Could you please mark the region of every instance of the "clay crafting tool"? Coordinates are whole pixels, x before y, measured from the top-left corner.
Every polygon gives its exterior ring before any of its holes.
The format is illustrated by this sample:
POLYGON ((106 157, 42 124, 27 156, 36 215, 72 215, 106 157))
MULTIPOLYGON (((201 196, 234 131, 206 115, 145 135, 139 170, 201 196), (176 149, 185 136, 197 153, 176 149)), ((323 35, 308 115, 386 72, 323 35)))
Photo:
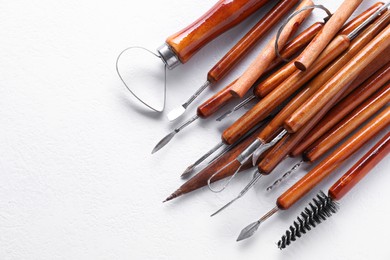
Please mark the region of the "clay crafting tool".
POLYGON ((219 0, 214 6, 198 19, 187 27, 168 37, 166 41, 161 47, 157 49, 157 54, 140 47, 131 47, 127 48, 119 54, 116 65, 117 71, 120 78, 128 90, 143 104, 152 110, 158 112, 162 112, 164 108, 165 102, 161 109, 156 108, 148 104, 136 93, 132 87, 132 82, 127 82, 120 71, 129 71, 128 67, 120 69, 120 60, 122 55, 130 51, 145 51, 162 60, 165 69, 172 69, 183 63, 186 63, 194 54, 211 41, 223 33, 235 26, 266 4, 270 0, 219 0))
POLYGON ((295 66, 299 69, 303 71, 310 67, 319 56, 347 20, 351 16, 354 11, 364 0, 344 0, 325 26, 322 30, 298 57, 295 61, 295 66))
MULTIPOLYGON (((329 102, 316 116, 316 117, 296 133, 294 134, 288 134, 283 137, 275 146, 268 151, 266 156, 262 159, 258 165, 258 168, 255 172, 252 179, 240 193, 236 197, 213 214, 211 215, 213 216, 225 209, 232 204, 237 200, 242 197, 259 181, 262 176, 271 174, 277 165, 291 152, 293 148, 297 146, 301 141, 316 124, 320 121, 333 105, 334 102, 329 102)), ((385 62, 388 58, 382 59, 379 61, 374 61, 367 65, 372 67, 366 71, 364 76, 369 77, 373 73, 372 68, 375 70, 385 62)), ((362 78, 357 78, 355 82, 351 83, 351 86, 354 88, 367 78, 364 77, 362 78)), ((323 145, 331 144, 330 146, 335 144, 332 139, 327 139, 323 145)), ((377 104, 382 104, 386 97, 381 96, 380 100, 377 104)), ((337 110, 343 109, 344 104, 340 104, 337 110)), ((386 53, 387 49, 386 50, 382 53, 386 53)), ((266 126, 262 132, 267 128, 266 126)), ((325 125, 320 123, 321 126, 325 125)))
POLYGON ((287 210, 308 193, 326 177, 330 175, 334 171, 365 144, 375 136, 388 127, 390 123, 390 107, 388 107, 357 132, 320 163, 307 174, 280 196, 277 198, 276 207, 271 210, 258 220, 252 223, 243 229, 237 239, 239 241, 249 238, 256 232, 261 223, 262 223, 280 210, 287 210))
POLYGON ((377 143, 333 185, 328 191, 328 195, 325 195, 321 190, 319 193, 303 211, 277 243, 278 249, 283 249, 290 245, 294 241, 313 228, 324 221, 338 211, 339 207, 338 201, 341 199, 359 182, 384 158, 390 153, 390 132, 389 132, 377 143))
POLYGON ((228 73, 256 44, 261 39, 265 36, 267 32, 281 20, 293 7, 299 0, 281 0, 235 45, 231 48, 227 54, 218 61, 215 65, 208 73, 206 82, 184 103, 171 111, 166 115, 171 122, 183 114, 189 105, 208 87, 212 86, 228 74, 228 73))
MULTIPOLYGON (((152 153, 156 152, 166 145, 175 135, 193 122, 202 117, 207 117, 218 109, 224 104, 230 100, 231 100, 230 86, 220 91, 219 95, 215 96, 208 100, 199 107, 197 111, 197 114, 188 120, 180 126, 176 128, 170 133, 160 140, 153 150, 152 153), (202 114, 201 107, 204 105, 208 107, 203 107, 203 111, 207 112, 207 115, 202 114)), ((306 11, 300 13, 300 14, 295 16, 290 22, 292 25, 288 27, 282 32, 282 36, 287 35, 290 37, 299 27, 299 26, 311 12, 311 10, 304 10, 306 11)), ((305 0, 298 6, 298 10, 308 5, 312 4, 311 0, 305 0)), ((272 60, 271 61, 266 64, 271 64, 272 60)), ((279 46, 285 46, 284 45, 279 46)))
MULTIPOLYGON (((291 75, 296 69, 293 61, 292 61, 276 72, 258 84, 254 89, 254 94, 245 99, 231 110, 227 112, 217 119, 217 121, 220 121, 231 114, 247 104, 257 97, 260 98, 265 96, 269 93, 274 89, 286 79, 286 75, 291 75)), ((338 62, 339 58, 335 61, 336 65, 333 65, 332 71, 332 75, 339 69, 341 68, 340 64, 346 63, 356 52, 353 51, 356 49, 360 49, 372 39, 371 35, 376 35, 379 31, 383 29, 384 25, 388 19, 383 19, 381 14, 381 22, 376 22, 377 26, 375 28, 371 28, 371 32, 363 32, 361 36, 358 36, 358 38, 351 42, 351 44, 348 49, 348 55, 350 58, 345 58, 338 62)), ((365 11, 353 19, 344 26, 343 27, 338 34, 341 35, 347 35, 350 33, 366 20, 383 6, 384 4, 379 2, 375 4, 365 11)), ((313 80, 319 83, 316 84, 318 85, 325 83, 322 79, 321 83, 318 82, 319 80, 313 80)), ((324 25, 321 23, 321 29, 324 25)), ((330 74, 321 72, 321 74, 330 74)), ((346 57, 346 54, 342 55, 346 57)), ((313 88, 309 88, 313 90, 313 88)), ((327 66, 330 67, 331 65, 327 66)), ((315 77, 318 78, 319 76, 315 77)))
POLYGON ((285 180, 292 174, 305 162, 312 163, 318 159, 332 147, 331 143, 335 144, 356 128, 375 112, 388 102, 390 97, 388 92, 390 91, 390 84, 382 86, 390 80, 390 64, 387 64, 383 69, 379 71, 359 87, 337 104, 307 135, 290 153, 294 157, 303 154, 302 159, 289 170, 285 173, 270 186, 266 189, 270 191, 285 180), (344 131, 344 134, 339 135, 335 134, 340 131, 344 131), (328 145, 321 145, 328 142, 328 145), (343 123, 339 123, 342 118, 343 123), (330 134, 325 132, 330 130, 330 134), (355 107, 359 104, 359 108, 355 107), (370 96, 369 100, 365 101, 370 96), (373 93, 379 91, 375 94, 373 93))

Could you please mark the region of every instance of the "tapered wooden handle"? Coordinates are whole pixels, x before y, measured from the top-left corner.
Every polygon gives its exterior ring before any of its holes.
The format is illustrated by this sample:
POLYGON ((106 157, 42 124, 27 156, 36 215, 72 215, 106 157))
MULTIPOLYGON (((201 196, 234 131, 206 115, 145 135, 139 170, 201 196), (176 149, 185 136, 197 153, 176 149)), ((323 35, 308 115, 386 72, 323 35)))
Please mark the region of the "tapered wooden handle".
MULTIPOLYGON (((238 97, 243 97, 256 81, 264 72, 270 63, 274 60, 276 56, 275 51, 275 45, 276 35, 267 44, 235 84, 231 87, 231 94, 238 97)), ((285 27, 279 38, 278 44, 280 48, 284 47, 288 40, 297 30, 301 24, 311 12, 313 10, 308 10, 299 14, 292 19, 288 23, 285 27)), ((297 9, 300 9, 305 6, 314 4, 311 0, 303 0, 303 2, 299 5, 297 9)))
MULTIPOLYGON (((285 65, 277 71, 256 86, 254 90, 256 96, 263 97, 269 93, 285 80, 289 76, 296 70, 296 68, 293 61, 285 65)), ((389 19, 379 19, 382 20, 377 27, 370 29, 370 33, 364 32, 359 35, 359 40, 356 39, 352 42, 356 43, 352 45, 349 48, 348 60, 353 57, 356 53, 357 47, 359 47, 359 50, 371 40, 381 30, 385 27, 389 19)), ((382 6, 383 6, 383 3, 377 3, 353 19, 349 22, 340 30, 339 35, 347 35, 361 24, 370 16, 382 6)), ((345 65, 347 59, 345 58, 342 60, 345 65)), ((341 68, 338 64, 338 69, 337 70, 341 68)), ((321 23, 321 29, 323 26, 321 23)), ((333 70, 334 71, 332 75, 336 72, 333 70)), ((313 33, 313 37, 315 36, 313 33)))
MULTIPOLYGON (((223 136, 223 140, 227 143, 233 143, 266 117, 278 106, 281 104, 304 84, 314 76, 323 68, 345 50, 349 45, 349 39, 343 35, 336 38, 327 48, 316 62, 316 63, 311 69, 306 72, 296 71, 288 78, 240 118, 237 121, 224 131, 223 136)), ((260 139, 264 140, 261 135, 260 139)))
POLYGON ((331 198, 335 200, 339 200, 347 193, 362 179, 385 157, 389 154, 390 150, 390 132, 389 132, 377 143, 348 171, 329 189, 328 194, 331 198))
MULTIPOLYGON (((308 45, 315 36, 322 28, 325 24, 321 22, 317 22, 307 28, 298 35, 292 40, 286 44, 284 48, 280 51, 280 54, 283 58, 288 59, 292 57, 308 45)), ((271 71, 277 67, 281 64, 284 63, 283 59, 276 57, 270 64, 267 69, 267 71, 263 74, 265 74, 269 71, 271 71)))
POLYGON ((360 86, 342 100, 322 119, 320 123, 313 128, 304 140, 297 145, 291 153, 292 156, 297 156, 302 153, 306 150, 310 149, 309 146, 313 147, 314 142, 322 136, 339 122, 349 113, 355 108, 363 102, 386 83, 386 82, 390 80, 390 62, 381 69, 367 80, 360 86))
POLYGON ((186 63, 195 53, 208 43, 219 36, 245 19, 261 7, 265 5, 269 0, 219 0, 214 6, 198 19, 190 25, 167 38, 166 42, 176 54, 182 63, 186 63))
MULTIPOLYGON (((390 84, 388 84, 378 92, 356 108, 341 121, 315 142, 305 151, 303 155, 306 161, 314 162, 318 159, 343 139, 355 130, 384 106, 390 101, 390 84)), ((342 110, 342 108, 338 106, 334 107, 342 110)))
POLYGON ((372 61, 384 50, 390 45, 390 26, 388 25, 385 29, 368 44, 356 55, 333 77, 324 85, 304 104, 297 109, 285 122, 284 127, 290 132, 295 132, 308 122, 324 105, 332 100, 337 100, 345 91, 349 85, 364 69, 368 64, 372 61))
POLYGON ((335 170, 366 143, 384 129, 390 125, 390 107, 388 107, 350 138, 302 178, 285 192, 277 199, 277 204, 280 209, 287 209, 289 208, 309 192, 325 178, 331 174, 335 170))
POLYGON ((214 83, 220 80, 247 54, 264 35, 288 13, 299 0, 281 0, 237 43, 208 73, 208 82, 214 83))
MULTIPOLYGON (((270 173, 292 150, 295 147, 304 139, 311 130, 326 114, 334 105, 336 101, 332 100, 331 102, 326 103, 316 115, 305 125, 297 132, 293 134, 288 134, 282 139, 268 152, 266 157, 260 162, 258 166, 259 170, 266 173, 270 173)), ((376 69, 380 68, 379 64, 382 66, 386 63, 383 61, 387 59, 383 59, 378 63, 376 60, 372 61, 368 66, 373 67, 376 69)), ((387 49, 382 52, 380 56, 389 58, 385 55, 388 51, 387 49)), ((375 72, 372 70, 371 74, 375 72)), ((260 133, 262 134, 264 130, 260 133)), ((370 75, 366 76, 369 77, 370 75)), ((361 80, 364 81, 364 79, 361 80)))
POLYGON ((344 0, 343 2, 326 24, 319 34, 312 41, 295 61, 295 66, 300 70, 304 71, 311 66, 332 39, 351 15, 354 11, 360 4, 364 0, 344 0))

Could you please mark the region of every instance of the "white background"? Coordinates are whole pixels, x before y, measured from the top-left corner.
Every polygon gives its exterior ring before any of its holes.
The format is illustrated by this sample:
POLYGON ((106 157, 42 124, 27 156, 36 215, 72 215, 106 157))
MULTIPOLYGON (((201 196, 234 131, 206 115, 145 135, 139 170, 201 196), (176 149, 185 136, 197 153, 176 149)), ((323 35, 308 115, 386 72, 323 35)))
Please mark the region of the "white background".
MULTIPOLYGON (((242 243, 236 243, 235 239, 241 229, 273 207, 277 196, 310 168, 306 166, 283 186, 268 195, 263 189, 297 159, 288 159, 275 171, 275 175, 264 179, 240 201, 220 215, 210 219, 209 214, 233 197, 250 178, 250 174, 243 174, 222 194, 212 194, 205 188, 166 204, 160 202, 183 183, 179 176, 189 164, 219 141, 220 132, 232 122, 237 115, 218 125, 213 119, 194 124, 153 157, 150 152, 157 141, 180 122, 168 123, 164 114, 154 114, 143 109, 125 89, 117 77, 114 64, 117 54, 128 45, 140 45, 154 49, 164 42, 165 38, 191 22, 214 4, 214 0, 192 1, 125 0, 97 1, 2 1, 0 12, 0 244, 0 259, 239 259, 390 259, 389 241, 390 217, 389 201, 390 192, 389 159, 385 160, 350 193, 342 200, 340 212, 285 250, 280 252, 274 244, 310 199, 306 197, 295 207, 272 218, 260 228, 255 237, 242 243)), ((204 48, 187 64, 169 73, 167 111, 186 99, 205 79, 206 73, 213 65, 248 29, 264 11, 262 11, 204 48)), ((216 88, 205 94, 197 102, 229 82, 243 70, 251 59, 247 59, 216 88)), ((326 190, 349 167, 344 167, 317 188, 311 195, 321 189, 326 190)), ((318 1, 334 11, 341 1, 318 1)), ((316 11, 306 25, 323 17, 322 11, 316 11)), ((358 10, 362 11, 375 2, 366 0, 358 10)), ((196 110, 194 104, 182 119, 189 117, 196 110)), ((346 166, 356 161, 356 156, 346 166)), ((365 152, 373 143, 364 147, 365 152)))

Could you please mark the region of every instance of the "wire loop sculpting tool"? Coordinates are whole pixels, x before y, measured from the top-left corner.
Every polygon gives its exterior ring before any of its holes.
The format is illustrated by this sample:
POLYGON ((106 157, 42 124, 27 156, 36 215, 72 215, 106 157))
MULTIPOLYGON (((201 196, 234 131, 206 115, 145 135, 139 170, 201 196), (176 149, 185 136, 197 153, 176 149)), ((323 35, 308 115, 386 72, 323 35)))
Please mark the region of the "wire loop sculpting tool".
MULTIPOLYGON (((375 136, 388 127, 390 123, 390 107, 388 107, 378 115, 345 142, 313 169, 296 183, 280 196, 277 199, 276 207, 274 208, 265 215, 267 219, 280 210, 287 210, 308 193, 326 177, 330 175, 334 171, 365 144, 375 136)), ((237 239, 239 241, 251 237, 262 223, 264 222, 264 217, 259 220, 249 225, 243 229, 237 239)))
POLYGON ((171 122, 181 116, 185 112, 187 108, 206 88, 212 86, 226 76, 233 68, 256 44, 260 39, 264 37, 266 33, 286 15, 294 5, 296 5, 299 0, 281 0, 243 37, 243 38, 231 48, 229 52, 217 62, 213 68, 208 72, 206 81, 186 102, 169 112, 167 116, 171 122))
POLYGON ((290 245, 294 241, 313 228, 324 221, 334 213, 336 213, 338 209, 338 201, 343 197, 361 180, 384 158, 390 153, 390 133, 388 133, 378 142, 355 164, 330 188, 326 196, 322 191, 313 199, 313 203, 309 203, 309 207, 306 207, 294 223, 290 227, 277 243, 278 249, 283 249, 290 245))
MULTIPOLYGON (((158 55, 144 48, 132 47, 127 48, 118 55, 117 62, 117 71, 120 78, 123 82, 128 90, 143 104, 150 109, 156 112, 162 112, 164 108, 158 109, 144 101, 135 91, 131 82, 125 82, 123 73, 121 73, 118 65, 120 59, 125 52, 137 49, 151 53, 162 61, 165 69, 173 69, 179 65, 188 61, 194 54, 211 41, 223 33, 236 25, 245 19, 267 3, 270 0, 219 0, 214 6, 198 19, 190 25, 178 32, 168 37, 165 43, 161 47, 157 49, 158 55)), ((123 68, 127 70, 130 68, 123 68)))

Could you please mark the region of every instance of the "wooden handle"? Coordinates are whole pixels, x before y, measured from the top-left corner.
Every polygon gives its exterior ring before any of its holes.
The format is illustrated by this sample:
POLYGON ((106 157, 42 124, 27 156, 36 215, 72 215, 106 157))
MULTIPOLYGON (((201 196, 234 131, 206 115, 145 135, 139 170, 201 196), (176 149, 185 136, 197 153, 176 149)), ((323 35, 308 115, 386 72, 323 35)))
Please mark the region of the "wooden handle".
MULTIPOLYGON (((235 84, 231 87, 231 94, 237 97, 243 97, 252 86, 260 77, 264 72, 270 63, 276 58, 275 49, 275 45, 276 35, 267 44, 235 84)), ((294 17, 285 27, 279 38, 278 44, 282 49, 290 37, 294 34, 306 17, 310 14, 312 10, 307 10, 294 17)), ((300 9, 305 6, 314 4, 311 0, 304 0, 298 7, 297 9, 300 9)))
POLYGON ((363 178, 385 157, 389 154, 390 150, 390 132, 389 132, 371 149, 347 172, 329 189, 328 194, 331 198, 335 200, 339 200, 348 192, 363 178))
POLYGON ((338 34, 343 34, 347 35, 352 32, 355 28, 366 20, 373 14, 383 6, 385 4, 382 2, 377 2, 369 8, 362 13, 357 16, 344 25, 342 29, 340 30, 338 34))
POLYGON ((341 96, 342 96, 348 86, 364 69, 368 64, 372 61, 384 50, 390 45, 390 26, 388 25, 385 29, 368 44, 356 55, 336 74, 324 85, 304 104, 297 109, 285 122, 284 127, 290 132, 295 132, 308 122, 326 103, 336 100, 341 96))
POLYGON ((200 105, 197 109, 197 115, 202 118, 206 118, 212 115, 213 114, 230 101, 234 99, 234 98, 230 93, 231 86, 238 80, 234 80, 234 81, 207 100, 200 105))
POLYGON ((269 0, 219 0, 214 6, 198 19, 190 25, 167 38, 166 42, 176 54, 182 63, 186 63, 195 53, 208 43, 223 33, 236 25, 245 19, 261 7, 265 5, 269 0))
POLYGON ((218 81, 224 77, 255 45, 264 35, 288 13, 299 0, 281 0, 239 41, 208 73, 208 82, 214 83, 218 81))
MULTIPOLYGON (((293 61, 287 64, 263 81, 256 86, 254 90, 256 96, 260 97, 264 97, 274 89, 296 70, 296 68, 293 61)), ((379 19, 382 21, 376 27, 372 28, 372 25, 369 33, 367 33, 367 30, 359 35, 360 40, 356 39, 352 42, 356 43, 352 45, 349 48, 348 60, 354 56, 358 50, 359 50, 365 45, 387 25, 389 18, 385 19, 379 19)), ((347 35, 361 24, 371 15, 381 7, 384 3, 378 3, 373 6, 361 14, 356 17, 347 24, 340 30, 339 35, 347 35)), ((347 60, 346 57, 342 60, 345 65, 347 60)), ((338 69, 337 70, 341 68, 338 64, 338 69)), ((345 56, 346 54, 342 55, 345 56)))
MULTIPOLYGON (((304 139, 311 130, 326 114, 333 106, 335 103, 333 99, 331 102, 326 103, 316 115, 305 125, 297 132, 293 134, 288 134, 275 145, 267 154, 266 158, 260 162, 258 166, 259 170, 266 173, 270 173, 292 150, 295 147, 304 139)), ((368 65, 379 69, 376 59, 368 65)), ((386 54, 388 50, 386 49, 382 54, 381 56, 389 58, 386 54)), ((384 63, 383 58, 382 63, 382 67, 384 63)), ((260 133, 262 134, 264 130, 260 133)))
MULTIPOLYGON (((224 132, 222 138, 227 143, 233 143, 266 117, 278 106, 281 104, 311 78, 346 49, 349 45, 349 39, 345 36, 339 36, 329 45, 311 69, 306 72, 296 71, 287 79, 253 107, 253 108, 246 113, 228 128, 224 132)), ((260 136, 260 140, 264 140, 262 136, 260 136)))
MULTIPOLYGON (((388 84, 378 92, 356 108, 341 121, 315 142, 305 151, 303 156, 306 161, 314 162, 347 136, 355 130, 390 101, 390 84, 388 84)), ((342 110, 341 106, 336 105, 336 110, 342 110)), ((322 125, 321 121, 318 125, 322 125)), ((324 119, 326 120, 326 116, 324 119)))
MULTIPOLYGON (((317 22, 312 25, 303 31, 292 40, 286 44, 284 48, 280 51, 280 54, 283 58, 288 59, 292 57, 308 45, 318 32, 323 28, 324 24, 325 23, 317 22)), ((277 67, 284 62, 281 58, 277 57, 270 63, 270 64, 267 69, 267 71, 263 74, 265 74, 269 71, 271 71, 277 67)))
POLYGON ((291 153, 292 156, 297 156, 307 149, 317 140, 333 127, 345 117, 349 113, 380 88, 390 79, 390 62, 381 69, 367 80, 359 87, 341 101, 322 119, 320 123, 313 128, 307 136, 302 142, 297 145, 291 153))
POLYGON ((382 130, 389 126, 390 122, 390 107, 388 107, 356 133, 314 168, 307 174, 285 192, 277 199, 277 204, 280 209, 288 209, 301 198, 309 192, 326 177, 328 176, 366 143, 375 136, 382 130))
POLYGON ((296 60, 294 65, 300 70, 304 71, 313 64, 313 63, 340 29, 346 21, 360 4, 364 0, 344 0, 338 9, 332 16, 321 31, 317 35, 296 60))

